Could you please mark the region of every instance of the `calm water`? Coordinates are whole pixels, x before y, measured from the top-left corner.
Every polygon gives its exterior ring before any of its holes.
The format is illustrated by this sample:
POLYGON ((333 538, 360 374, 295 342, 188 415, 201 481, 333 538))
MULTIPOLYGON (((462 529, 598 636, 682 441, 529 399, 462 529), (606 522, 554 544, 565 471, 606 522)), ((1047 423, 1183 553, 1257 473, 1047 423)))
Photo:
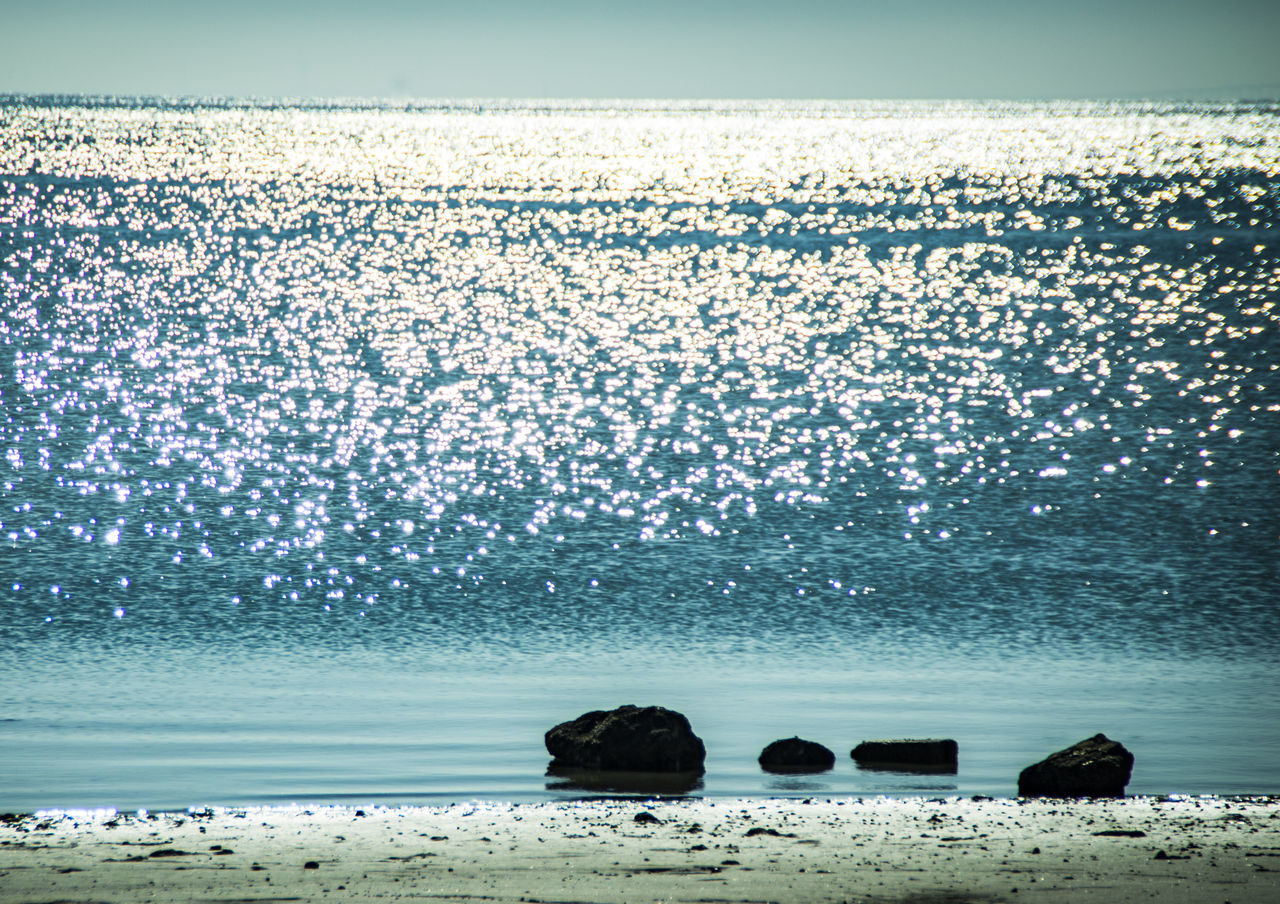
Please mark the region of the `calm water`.
POLYGON ((708 743, 707 794, 1013 793, 1018 769, 1052 750, 1103 730, 1137 753, 1132 792, 1280 792, 1280 309, 1280 109, 1272 106, 936 105, 197 105, 6 99, 0 111, 0 809, 300 801, 399 802, 467 798, 533 799, 574 794, 544 776, 543 730, 588 709, 636 701, 680 708, 708 743), (947 735, 961 742, 959 774, 924 777, 857 771, 847 753, 862 738, 947 735), (767 741, 799 732, 840 754, 835 772, 801 779, 763 776, 754 758, 767 741))

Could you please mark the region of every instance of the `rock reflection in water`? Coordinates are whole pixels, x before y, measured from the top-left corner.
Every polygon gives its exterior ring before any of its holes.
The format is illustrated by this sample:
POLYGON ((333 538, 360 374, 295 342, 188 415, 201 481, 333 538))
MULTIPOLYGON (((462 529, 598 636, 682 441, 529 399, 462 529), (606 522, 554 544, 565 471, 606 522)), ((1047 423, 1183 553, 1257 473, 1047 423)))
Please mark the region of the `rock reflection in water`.
POLYGON ((596 770, 550 766, 547 771, 547 790, 557 792, 561 791, 654 796, 682 796, 701 791, 703 787, 703 775, 699 772, 673 772, 669 773, 596 770))
POLYGON ((954 775, 959 772, 956 763, 937 763, 933 764, 923 763, 879 762, 858 762, 855 767, 860 771, 887 773, 902 775, 927 775, 931 774, 946 775, 954 775))
POLYGON ((784 795, 832 793, 832 787, 829 783, 808 777, 822 770, 811 770, 806 776, 799 773, 790 773, 784 774, 772 773, 765 785, 767 791, 784 795))

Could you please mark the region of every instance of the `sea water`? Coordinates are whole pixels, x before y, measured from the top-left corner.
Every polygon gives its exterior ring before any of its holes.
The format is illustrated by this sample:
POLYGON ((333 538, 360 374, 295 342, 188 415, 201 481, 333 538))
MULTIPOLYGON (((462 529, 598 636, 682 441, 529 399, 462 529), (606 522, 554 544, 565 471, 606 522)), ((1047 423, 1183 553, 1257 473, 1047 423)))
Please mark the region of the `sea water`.
POLYGON ((1135 751, 1132 793, 1280 793, 1280 385, 1280 119, 1275 105, 955 104, 305 104, 6 97, 0 107, 0 808, 547 798, 591 793, 547 774, 542 732, 589 709, 653 703, 684 711, 708 746, 707 774, 688 792, 715 795, 1013 794, 1021 767, 1101 730, 1135 751), (848 752, 859 740, 951 736, 961 748, 955 775, 859 771, 848 752), (834 748, 838 766, 824 775, 770 777, 755 762, 765 743, 799 733, 834 748))

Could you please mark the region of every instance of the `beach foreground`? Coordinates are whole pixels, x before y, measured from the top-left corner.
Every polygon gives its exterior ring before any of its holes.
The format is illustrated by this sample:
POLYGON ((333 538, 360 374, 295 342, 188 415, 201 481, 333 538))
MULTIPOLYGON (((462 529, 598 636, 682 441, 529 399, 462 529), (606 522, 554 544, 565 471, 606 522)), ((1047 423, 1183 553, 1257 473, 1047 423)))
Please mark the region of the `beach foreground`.
POLYGON ((261 809, 127 816, 65 814, 10 818, 0 826, 0 902, 232 902, 389 900, 580 902, 954 902, 1051 901, 1272 902, 1280 899, 1280 801, 1275 799, 1147 798, 1101 801, 977 799, 804 801, 764 800, 597 801, 517 805, 477 804, 430 808, 261 809))

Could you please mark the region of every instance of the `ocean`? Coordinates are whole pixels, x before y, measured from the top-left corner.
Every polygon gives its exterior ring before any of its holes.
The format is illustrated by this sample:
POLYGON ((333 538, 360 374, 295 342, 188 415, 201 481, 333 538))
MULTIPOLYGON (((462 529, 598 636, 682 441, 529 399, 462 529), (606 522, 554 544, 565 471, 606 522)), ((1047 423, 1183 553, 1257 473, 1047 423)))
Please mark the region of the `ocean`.
POLYGON ((547 800, 610 792, 548 775, 542 732, 587 710, 650 703, 683 711, 708 746, 707 774, 680 793, 726 796, 1013 795, 1020 768, 1099 731, 1135 752, 1131 794, 1280 794, 1280 107, 1274 104, 718 103, 311 103, 0 97, 0 810, 547 800), (848 753, 861 739, 954 737, 961 754, 955 774, 859 770, 848 753), (830 773, 776 777, 756 765, 761 747, 792 734, 823 742, 838 754, 830 773))

